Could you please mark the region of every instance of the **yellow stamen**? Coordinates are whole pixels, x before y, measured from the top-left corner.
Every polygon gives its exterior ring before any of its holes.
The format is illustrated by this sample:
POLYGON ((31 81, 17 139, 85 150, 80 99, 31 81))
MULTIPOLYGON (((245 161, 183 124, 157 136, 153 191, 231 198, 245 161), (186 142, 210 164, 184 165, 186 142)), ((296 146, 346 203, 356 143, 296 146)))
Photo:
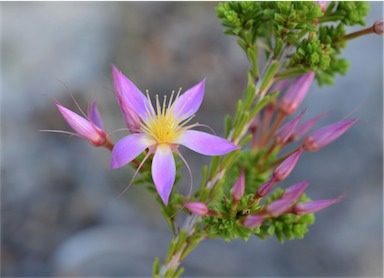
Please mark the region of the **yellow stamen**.
MULTIPOLYGON (((179 136, 185 131, 191 128, 196 125, 185 126, 194 116, 194 115, 186 119, 179 120, 179 113, 175 114, 174 106, 174 102, 172 102, 174 95, 173 91, 167 106, 166 99, 165 95, 163 103, 164 104, 160 105, 159 97, 160 96, 156 95, 156 101, 155 105, 156 109, 152 105, 150 98, 147 91, 147 97, 149 101, 150 107, 146 107, 147 117, 142 123, 141 126, 142 131, 143 131, 152 137, 160 144, 170 144, 174 143, 179 136)), ((180 90, 175 98, 175 102, 177 100, 180 94, 180 90)))

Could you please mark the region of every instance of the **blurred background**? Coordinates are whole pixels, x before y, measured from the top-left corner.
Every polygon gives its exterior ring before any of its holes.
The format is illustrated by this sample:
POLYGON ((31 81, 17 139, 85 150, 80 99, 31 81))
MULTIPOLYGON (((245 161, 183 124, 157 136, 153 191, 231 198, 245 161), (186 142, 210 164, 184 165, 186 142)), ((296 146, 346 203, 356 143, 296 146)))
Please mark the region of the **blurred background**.
MULTIPOLYGON (((106 149, 96 149, 83 140, 61 134, 38 132, 43 129, 71 130, 57 110, 52 100, 57 99, 65 106, 76 110, 71 93, 84 109, 90 99, 97 101, 108 132, 125 127, 112 91, 111 64, 115 64, 142 90, 148 89, 152 93, 168 93, 182 86, 185 90, 207 77, 205 98, 196 120, 211 125, 222 136, 224 115, 234 111, 234 103, 245 86, 248 63, 235 38, 224 35, 215 13, 216 2, 1 2, 1 9, 1 227, 1 277, 112 277, 151 276, 153 258, 157 256, 164 260, 171 234, 151 194, 142 186, 134 186, 122 198, 115 198, 131 180, 132 170, 128 167, 116 170, 109 170, 110 154, 106 149)), ((331 109, 333 113, 321 121, 320 126, 338 120, 357 108, 353 115, 362 120, 337 141, 318 153, 305 153, 285 186, 306 179, 311 182, 307 193, 314 199, 334 198, 343 192, 349 193, 344 201, 317 214, 317 220, 303 240, 293 240, 281 244, 274 238, 263 241, 253 237, 246 243, 239 240, 227 243, 220 239, 203 242, 185 261, 185 276, 288 277, 367 277, 382 276, 383 242, 383 144, 383 38, 375 34, 349 42, 343 56, 350 60, 350 69, 346 77, 337 76, 335 86, 319 88, 315 83, 303 106, 307 107, 306 119, 331 109)), ((195 181, 199 181, 201 165, 208 162, 208 158, 182 149, 191 165, 195 181)), ((370 14, 366 20, 368 27, 383 16, 383 2, 372 2, 370 14)), ((117 132, 111 136, 115 142, 127 133, 117 132)), ((189 180, 184 180, 179 189, 187 191, 189 180)))

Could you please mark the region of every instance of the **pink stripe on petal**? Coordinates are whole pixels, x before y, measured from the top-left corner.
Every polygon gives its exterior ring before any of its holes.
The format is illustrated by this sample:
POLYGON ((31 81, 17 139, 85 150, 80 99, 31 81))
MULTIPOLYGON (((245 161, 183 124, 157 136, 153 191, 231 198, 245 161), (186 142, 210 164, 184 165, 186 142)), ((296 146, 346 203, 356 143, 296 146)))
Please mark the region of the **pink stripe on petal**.
POLYGON ((165 205, 167 205, 171 191, 175 181, 176 174, 176 170, 175 161, 171 150, 169 146, 165 144, 158 145, 153 159, 152 166, 152 177, 158 192, 165 205))
POLYGON ((183 120, 188 118, 194 114, 199 108, 202 102, 204 96, 205 78, 204 80, 188 90, 178 98, 177 99, 174 104, 174 111, 175 115, 177 115, 179 119, 183 120))
POLYGON ((227 140, 223 138, 203 132, 194 130, 187 130, 179 137, 176 143, 181 144, 190 149, 194 151, 205 155, 214 156, 223 155, 240 148, 238 146, 227 140))
POLYGON ((147 148, 155 143, 154 141, 142 134, 132 134, 123 138, 116 143, 112 151, 112 158, 110 166, 112 168, 118 168, 123 166, 127 164, 137 157, 137 156, 147 148))

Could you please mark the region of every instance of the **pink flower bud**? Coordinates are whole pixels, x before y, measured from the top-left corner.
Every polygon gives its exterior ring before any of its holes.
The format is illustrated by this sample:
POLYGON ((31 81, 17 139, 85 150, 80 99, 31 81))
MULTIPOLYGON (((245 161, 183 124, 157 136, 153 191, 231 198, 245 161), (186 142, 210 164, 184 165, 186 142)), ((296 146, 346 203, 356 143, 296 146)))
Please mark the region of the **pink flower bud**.
POLYGON ((325 208, 340 201, 345 196, 343 195, 340 196, 334 199, 324 200, 320 200, 308 202, 303 202, 295 204, 292 208, 292 213, 296 214, 297 215, 302 215, 311 213, 316 212, 325 208))
POLYGON ((285 79, 275 83, 269 91, 271 92, 280 91, 285 88, 289 84, 289 80, 285 79))
POLYGON ((276 182, 276 180, 273 176, 272 179, 269 181, 265 183, 258 188, 257 193, 256 192, 257 197, 263 197, 267 195, 271 190, 273 186, 276 182))
POLYGON ((303 144, 304 148, 309 151, 316 151, 324 147, 332 142, 338 138, 342 135, 353 125, 359 120, 356 119, 349 120, 342 120, 324 127, 314 132, 305 138, 303 144))
POLYGON ((248 215, 250 216, 245 217, 242 223, 245 227, 249 229, 253 229, 261 225, 264 220, 264 218, 260 216, 252 215, 248 215))
POLYGON ((327 3, 327 1, 315 1, 315 3, 319 5, 321 7, 321 11, 324 13, 326 9, 327 3))
POLYGON ((290 141, 296 141, 299 139, 306 133, 322 118, 329 113, 323 113, 319 115, 297 126, 290 138, 290 141))
POLYGON ((241 169, 239 177, 237 181, 233 187, 231 193, 232 197, 234 202, 237 202, 243 197, 245 189, 245 176, 244 171, 245 170, 241 169))
POLYGON ((305 112, 305 109, 300 115, 283 125, 277 132, 275 138, 275 142, 279 144, 285 144, 291 136, 299 122, 303 116, 305 112))
POLYGON ((376 21, 373 26, 372 28, 373 28, 374 33, 381 35, 383 35, 384 33, 384 20, 379 20, 381 21, 376 21))
POLYGON ((293 201, 290 199, 279 199, 272 202, 265 207, 265 210, 268 215, 275 217, 279 216, 287 212, 291 206, 293 201))
POLYGON ((281 198, 284 199, 289 199, 293 202, 297 200, 304 192, 307 187, 308 187, 309 183, 307 181, 303 181, 299 183, 289 187, 289 188, 285 190, 281 198))
POLYGON ((80 138, 81 137, 85 139, 95 146, 101 146, 105 144, 107 139, 106 133, 97 125, 101 123, 101 117, 96 115, 97 112, 95 104, 91 109, 92 113, 90 114, 97 123, 86 119, 83 117, 57 103, 56 105, 62 115, 67 122, 80 138))
POLYGON ((276 180, 277 181, 281 181, 287 178, 292 171, 296 165, 304 149, 300 149, 294 153, 284 160, 274 171, 273 176, 276 180))
POLYGON ((209 210, 205 203, 198 202, 188 202, 190 203, 186 203, 185 206, 191 213, 201 216, 205 216, 208 214, 209 210))
POLYGON ((289 115, 295 113, 297 109, 305 97, 314 79, 315 74, 313 71, 308 73, 300 76, 289 88, 282 98, 280 102, 280 110, 285 113, 289 115))

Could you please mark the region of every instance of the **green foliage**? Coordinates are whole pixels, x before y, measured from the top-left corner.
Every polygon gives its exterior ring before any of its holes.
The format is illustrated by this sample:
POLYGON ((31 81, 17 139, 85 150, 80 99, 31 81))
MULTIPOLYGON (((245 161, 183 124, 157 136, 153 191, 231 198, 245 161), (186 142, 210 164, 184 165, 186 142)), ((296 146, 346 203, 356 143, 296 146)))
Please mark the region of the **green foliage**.
MULTIPOLYGON (((255 235, 262 239, 264 239, 270 236, 275 235, 281 244, 286 240, 299 239, 303 238, 305 234, 308 230, 307 226, 313 224, 315 220, 314 214, 299 215, 289 214, 285 214, 280 216, 271 218, 263 222, 263 223, 255 233, 255 235)), ((266 199, 266 205, 273 201, 281 197, 283 190, 278 187, 270 197, 266 199)), ((302 202, 311 201, 311 199, 304 194, 297 201, 302 202)))
MULTIPOLYGON (((221 237, 226 241, 230 241, 239 238, 247 242, 250 236, 255 235, 262 239, 275 235, 281 244, 286 240, 299 239, 303 238, 306 232, 308 232, 308 225, 314 224, 315 218, 313 214, 302 215, 286 214, 276 217, 268 217, 261 226, 254 229, 248 229, 242 225, 242 221, 247 215, 251 215, 261 210, 264 206, 281 197, 283 190, 278 188, 265 200, 265 204, 261 205, 253 200, 254 194, 248 194, 243 197, 234 209, 231 198, 224 197, 209 207, 214 211, 219 212, 219 216, 208 216, 203 218, 204 229, 210 237, 221 237)), ((301 202, 312 200, 304 194, 297 200, 301 202)))
POLYGON ((240 224, 239 219, 243 218, 244 216, 257 209, 257 206, 254 206, 251 211, 248 207, 249 202, 253 199, 253 194, 249 194, 244 196, 238 205, 236 213, 231 212, 231 201, 225 197, 221 199, 215 204, 210 207, 212 209, 219 212, 227 217, 222 218, 220 217, 204 217, 203 221, 205 228, 209 235, 223 237, 225 241, 230 241, 237 238, 240 238, 246 242, 252 233, 252 229, 251 231, 240 224))
POLYGON ((333 50, 329 44, 323 44, 318 40, 314 41, 310 41, 304 38, 300 43, 298 43, 296 52, 293 56, 290 61, 290 67, 304 67, 309 68, 314 71, 319 70, 324 70, 330 67, 331 55, 333 54, 333 50))
POLYGON ((369 5, 367 2, 355 1, 340 1, 335 3, 330 7, 326 10, 325 20, 329 18, 340 19, 343 24, 351 26, 357 24, 365 26, 364 18, 368 15, 369 9, 369 5))
POLYGON ((259 47, 264 50, 266 57, 278 57, 285 48, 288 58, 286 64, 281 66, 283 72, 275 72, 279 80, 292 77, 296 73, 307 72, 311 70, 316 71, 316 78, 320 85, 326 84, 332 85, 336 74, 345 74, 349 68, 346 60, 339 57, 347 43, 342 39, 345 35, 345 25, 365 25, 364 19, 369 10, 369 5, 364 2, 344 1, 327 3, 327 9, 322 14, 320 6, 314 2, 306 1, 266 1, 262 2, 232 2, 220 3, 217 8, 217 14, 226 29, 225 33, 239 37, 238 43, 242 47, 251 63, 254 76, 259 77, 257 61, 255 59, 259 47), (326 22, 332 22, 334 25, 325 25, 326 22))

